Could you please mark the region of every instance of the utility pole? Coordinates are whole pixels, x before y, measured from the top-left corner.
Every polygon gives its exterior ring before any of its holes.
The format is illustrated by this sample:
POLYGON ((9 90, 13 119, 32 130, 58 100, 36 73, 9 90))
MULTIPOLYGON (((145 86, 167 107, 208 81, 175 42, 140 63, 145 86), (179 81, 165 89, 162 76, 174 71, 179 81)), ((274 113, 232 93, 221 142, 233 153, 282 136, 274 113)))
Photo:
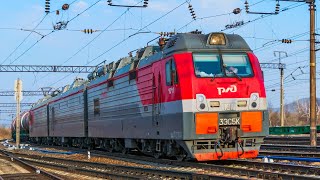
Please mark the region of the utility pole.
POLYGON ((287 53, 283 51, 274 51, 274 55, 275 57, 277 52, 278 53, 279 61, 280 77, 280 123, 282 128, 284 125, 284 86, 283 88, 284 80, 284 69, 282 65, 281 67, 281 54, 285 54, 286 57, 288 57, 287 53))
POLYGON ((316 9, 315 0, 279 0, 277 1, 297 2, 309 3, 310 17, 310 146, 317 146, 317 138, 316 123, 317 119, 316 104, 316 56, 315 51, 316 53, 315 44, 315 11, 316 9))
POLYGON ((310 20, 310 146, 317 146, 317 138, 316 123, 317 119, 316 104, 316 65, 315 36, 315 11, 316 9, 315 0, 309 0, 310 20))
POLYGON ((14 91, 15 89, 15 99, 17 104, 16 107, 16 147, 19 148, 20 144, 20 123, 21 125, 20 120, 20 103, 22 99, 22 81, 18 78, 15 82, 14 91))

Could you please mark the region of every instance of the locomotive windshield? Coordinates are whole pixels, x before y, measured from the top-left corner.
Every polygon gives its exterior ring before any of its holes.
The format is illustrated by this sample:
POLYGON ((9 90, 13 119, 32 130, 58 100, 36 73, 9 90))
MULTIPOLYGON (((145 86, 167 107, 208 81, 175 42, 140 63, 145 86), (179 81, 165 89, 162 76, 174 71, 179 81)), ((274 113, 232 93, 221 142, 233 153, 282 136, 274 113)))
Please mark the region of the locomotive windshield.
POLYGON ((248 58, 246 54, 237 54, 232 53, 228 54, 223 54, 220 56, 217 54, 194 54, 194 59, 195 73, 197 77, 220 77, 224 76, 231 77, 237 76, 242 77, 249 77, 253 75, 252 70, 252 68, 248 58))
POLYGON ((241 54, 223 54, 222 57, 224 65, 226 68, 226 74, 228 77, 233 76, 234 76, 234 73, 235 73, 239 76, 243 77, 247 77, 252 75, 252 69, 249 61, 247 55, 241 54))
POLYGON ((220 75, 221 77, 222 73, 221 68, 221 63, 220 56, 216 54, 205 55, 203 54, 196 54, 198 55, 194 55, 195 71, 197 77, 214 77, 220 75))

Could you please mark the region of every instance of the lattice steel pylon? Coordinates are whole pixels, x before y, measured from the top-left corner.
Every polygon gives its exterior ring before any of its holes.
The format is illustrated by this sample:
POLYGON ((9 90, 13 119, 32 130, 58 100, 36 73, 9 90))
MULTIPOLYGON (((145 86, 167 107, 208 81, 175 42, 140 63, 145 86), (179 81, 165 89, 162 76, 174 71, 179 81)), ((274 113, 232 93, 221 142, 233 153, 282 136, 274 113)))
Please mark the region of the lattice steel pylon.
POLYGON ((45 65, 0 65, 0 72, 53 72, 72 73, 90 73, 94 71, 97 67, 95 66, 65 66, 45 65))
MULTIPOLYGON (((44 95, 42 91, 22 91, 23 96, 42 96, 44 95)), ((16 91, 0 91, 0 96, 14 96, 15 92, 16 91)))

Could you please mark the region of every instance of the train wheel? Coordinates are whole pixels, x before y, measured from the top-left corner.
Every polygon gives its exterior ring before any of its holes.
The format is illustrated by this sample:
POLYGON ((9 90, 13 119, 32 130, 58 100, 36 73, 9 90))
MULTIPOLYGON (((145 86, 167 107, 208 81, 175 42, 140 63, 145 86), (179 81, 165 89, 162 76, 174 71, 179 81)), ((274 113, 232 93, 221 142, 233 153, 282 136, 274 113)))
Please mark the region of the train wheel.
POLYGON ((153 157, 157 159, 159 159, 162 155, 162 153, 159 153, 155 152, 154 154, 153 152, 153 157))
POLYGON ((123 148, 122 150, 122 154, 127 154, 128 153, 128 149, 127 148, 123 148))
POLYGON ((107 148, 107 151, 111 153, 114 152, 114 148, 110 146, 110 147, 107 148))
POLYGON ((179 154, 181 155, 176 155, 175 157, 178 161, 182 161, 186 158, 186 154, 179 154))

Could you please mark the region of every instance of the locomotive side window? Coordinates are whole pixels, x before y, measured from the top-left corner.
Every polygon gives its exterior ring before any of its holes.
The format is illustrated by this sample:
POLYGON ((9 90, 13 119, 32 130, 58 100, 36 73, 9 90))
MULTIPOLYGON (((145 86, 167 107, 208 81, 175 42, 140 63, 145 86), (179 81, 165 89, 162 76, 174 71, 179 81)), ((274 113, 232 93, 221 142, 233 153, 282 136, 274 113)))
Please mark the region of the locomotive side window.
POLYGON ((220 76, 220 78, 223 74, 222 75, 221 65, 221 61, 219 55, 215 54, 194 54, 194 61, 195 73, 197 77, 215 77, 220 76))
POLYGON ((223 62, 226 68, 226 75, 229 77, 234 76, 234 73, 242 77, 248 77, 253 75, 251 65, 246 54, 223 54, 222 56, 223 62))
POLYGON ((169 87, 170 86, 174 84, 178 84, 178 78, 175 62, 172 60, 170 60, 166 62, 165 70, 166 72, 166 83, 169 87))
POLYGON ((95 98, 97 99, 94 99, 94 115, 100 115, 100 103, 99 98, 95 98))

